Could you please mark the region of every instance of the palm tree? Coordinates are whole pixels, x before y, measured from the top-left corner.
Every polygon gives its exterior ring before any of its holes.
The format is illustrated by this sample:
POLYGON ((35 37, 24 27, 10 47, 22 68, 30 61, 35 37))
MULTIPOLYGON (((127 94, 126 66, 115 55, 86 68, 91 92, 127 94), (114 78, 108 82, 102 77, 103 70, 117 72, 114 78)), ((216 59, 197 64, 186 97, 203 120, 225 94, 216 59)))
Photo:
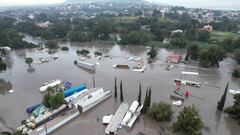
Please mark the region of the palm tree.
POLYGON ((26 59, 25 57, 25 63, 29 65, 29 69, 30 68, 32 63, 33 63, 33 59, 31 57, 27 57, 26 59))

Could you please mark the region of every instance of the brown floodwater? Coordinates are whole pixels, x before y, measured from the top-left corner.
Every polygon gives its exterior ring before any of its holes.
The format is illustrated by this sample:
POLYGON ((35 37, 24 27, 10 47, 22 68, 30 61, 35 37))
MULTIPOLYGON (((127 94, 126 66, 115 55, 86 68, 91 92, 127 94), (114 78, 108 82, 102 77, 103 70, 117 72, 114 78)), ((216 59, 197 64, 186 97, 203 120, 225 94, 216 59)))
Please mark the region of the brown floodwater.
MULTIPOLYGON (((166 56, 172 54, 185 55, 186 50, 174 49, 158 49, 158 54, 156 62, 152 64, 148 64, 146 54, 148 50, 145 46, 131 46, 109 45, 93 42, 89 43, 61 43, 60 46, 68 46, 70 51, 63 51, 59 50, 56 54, 51 55, 36 49, 23 49, 10 52, 8 60, 9 66, 6 72, 0 74, 0 130, 10 130, 19 126, 21 121, 27 117, 25 109, 42 101, 42 95, 39 91, 40 86, 44 82, 58 78, 64 80, 70 81, 73 85, 77 85, 81 83, 86 83, 89 88, 93 87, 92 80, 94 75, 97 87, 102 87, 106 90, 114 91, 114 77, 116 76, 118 80, 118 85, 121 79, 123 83, 124 102, 131 104, 132 100, 137 100, 139 84, 140 81, 142 85, 142 100, 144 97, 147 86, 152 86, 152 102, 157 102, 162 101, 171 104, 170 96, 173 92, 175 86, 173 80, 180 77, 181 71, 188 71, 199 72, 199 76, 186 75, 182 77, 187 80, 199 81, 203 85, 199 88, 187 86, 180 87, 183 90, 188 90, 191 96, 185 100, 184 104, 180 107, 172 106, 174 113, 173 119, 170 123, 160 122, 156 122, 147 116, 141 116, 132 129, 127 129, 123 128, 118 130, 119 135, 126 135, 124 134, 134 135, 140 131, 148 135, 168 135, 172 134, 170 130, 171 122, 175 121, 179 111, 186 105, 195 104, 200 110, 200 114, 205 126, 203 130, 203 135, 239 135, 240 131, 239 124, 226 114, 221 114, 216 111, 217 103, 221 96, 228 81, 230 82, 229 89, 239 89, 239 80, 231 78, 231 72, 236 63, 230 58, 226 58, 220 64, 220 68, 216 69, 204 69, 193 66, 189 66, 182 64, 175 66, 172 70, 168 71, 164 70, 166 56), (99 62, 100 66, 96 66, 96 70, 93 74, 74 65, 74 60, 80 59, 76 52, 77 48, 84 49, 88 49, 93 57, 94 51, 102 52, 105 55, 110 55, 112 59, 102 57, 100 61, 94 57, 90 58, 85 60, 92 63, 99 62), (115 64, 127 64, 131 67, 137 64, 128 60, 128 57, 143 57, 146 68, 144 73, 135 72, 131 70, 117 69, 111 68, 115 64), (36 60, 41 57, 50 57, 57 54, 59 57, 57 60, 41 64, 32 64, 31 70, 24 61, 24 57, 31 57, 36 60), (12 89, 16 92, 9 94, 7 91, 12 89)), ((103 116, 110 113, 114 113, 120 104, 119 99, 115 99, 111 97, 70 122, 57 130, 51 134, 58 135, 104 135, 105 126, 100 123, 103 116)), ((233 104, 232 96, 228 93, 225 107, 233 104)))

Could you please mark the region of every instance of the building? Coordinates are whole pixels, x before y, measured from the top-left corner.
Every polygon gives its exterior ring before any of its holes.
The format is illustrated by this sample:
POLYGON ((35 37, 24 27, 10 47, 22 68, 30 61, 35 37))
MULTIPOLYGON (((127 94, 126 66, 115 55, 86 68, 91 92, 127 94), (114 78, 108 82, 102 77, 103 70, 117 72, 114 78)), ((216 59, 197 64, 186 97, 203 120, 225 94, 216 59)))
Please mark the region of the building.
POLYGON ((43 28, 47 28, 52 24, 48 21, 44 22, 37 23, 37 26, 43 28))
POLYGON ((207 25, 203 27, 203 30, 205 30, 209 32, 213 31, 213 27, 209 25, 207 25))
POLYGON ((179 63, 182 58, 181 56, 177 55, 169 55, 171 56, 167 56, 166 61, 166 62, 175 63, 179 63))

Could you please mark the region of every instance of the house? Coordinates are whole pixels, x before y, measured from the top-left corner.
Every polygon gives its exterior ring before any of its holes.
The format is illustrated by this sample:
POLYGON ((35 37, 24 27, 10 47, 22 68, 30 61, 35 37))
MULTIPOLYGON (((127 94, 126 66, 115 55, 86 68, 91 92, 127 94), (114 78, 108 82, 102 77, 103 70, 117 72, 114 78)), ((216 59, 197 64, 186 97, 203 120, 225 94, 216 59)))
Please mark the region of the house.
POLYGON ((44 22, 37 23, 37 26, 43 28, 47 28, 52 24, 48 21, 44 22))
POLYGON ((169 55, 168 57, 167 55, 166 62, 175 63, 179 63, 182 58, 181 56, 177 55, 169 55))
POLYGON ((175 30, 171 31, 171 34, 179 33, 183 33, 183 30, 182 30, 178 29, 180 30, 175 30))
POLYGON ((209 25, 207 25, 203 27, 203 30, 205 30, 209 32, 213 31, 213 27, 209 25))

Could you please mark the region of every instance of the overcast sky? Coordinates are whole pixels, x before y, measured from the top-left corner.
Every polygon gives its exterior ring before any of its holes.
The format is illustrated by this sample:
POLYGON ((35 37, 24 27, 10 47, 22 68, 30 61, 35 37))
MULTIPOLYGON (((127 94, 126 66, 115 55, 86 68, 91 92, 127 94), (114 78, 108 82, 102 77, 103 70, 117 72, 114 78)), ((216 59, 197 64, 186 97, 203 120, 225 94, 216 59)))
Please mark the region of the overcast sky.
MULTIPOLYGON (((195 7, 210 8, 214 8, 225 9, 223 8, 230 9, 239 9, 240 11, 240 0, 146 0, 152 2, 164 3, 170 5, 179 5, 189 7, 195 7)), ((41 4, 56 3, 60 3, 65 1, 67 0, 0 0, 0 6, 4 6, 19 5, 32 5, 41 4)))
POLYGON ((19 5, 30 5, 45 4, 60 3, 65 1, 67 0, 0 0, 0 5, 3 6, 19 5))

